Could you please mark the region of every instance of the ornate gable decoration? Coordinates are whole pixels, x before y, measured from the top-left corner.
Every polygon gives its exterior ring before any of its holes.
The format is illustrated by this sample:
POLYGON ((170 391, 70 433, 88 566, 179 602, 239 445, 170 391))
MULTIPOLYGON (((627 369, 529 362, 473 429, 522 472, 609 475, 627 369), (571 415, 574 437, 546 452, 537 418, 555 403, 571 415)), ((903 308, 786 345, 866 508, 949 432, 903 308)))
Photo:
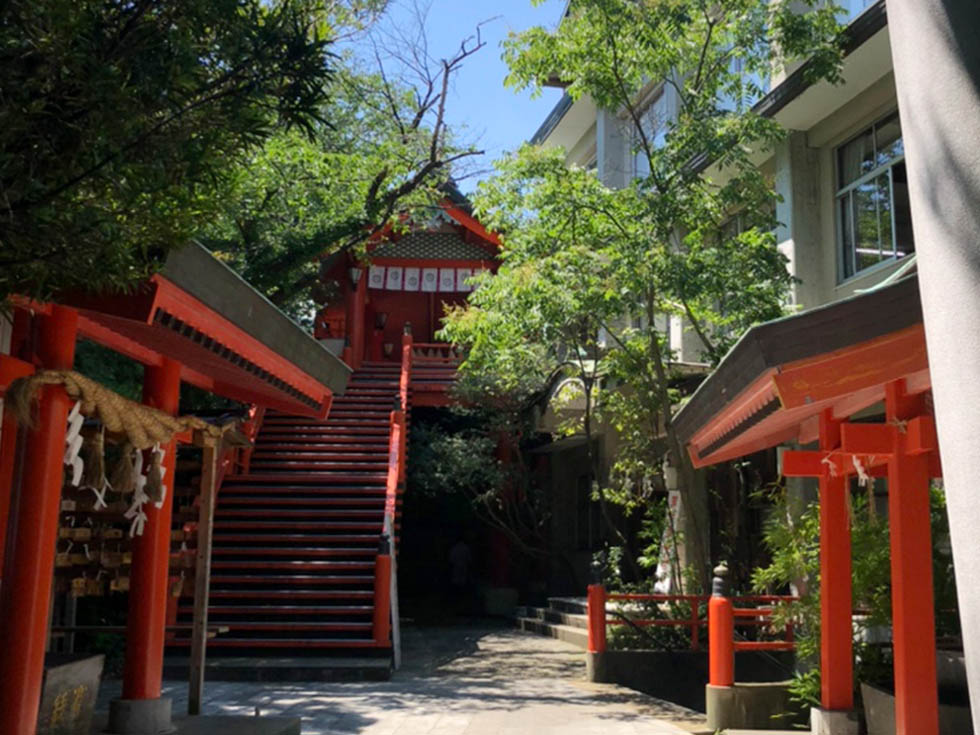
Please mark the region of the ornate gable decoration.
POLYGON ((478 245, 464 241, 456 232, 424 232, 412 232, 393 242, 385 242, 371 252, 371 258, 392 258, 422 260, 463 260, 488 261, 494 257, 486 250, 478 245))

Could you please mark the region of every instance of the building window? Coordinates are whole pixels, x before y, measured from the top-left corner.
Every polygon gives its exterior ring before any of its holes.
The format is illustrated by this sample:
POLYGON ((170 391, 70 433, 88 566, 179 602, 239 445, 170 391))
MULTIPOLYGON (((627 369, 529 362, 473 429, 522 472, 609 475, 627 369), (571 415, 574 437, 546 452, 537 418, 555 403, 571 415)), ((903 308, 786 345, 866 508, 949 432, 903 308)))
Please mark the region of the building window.
POLYGON ((639 122, 642 129, 643 135, 631 125, 633 132, 632 138, 633 156, 633 174, 635 178, 644 178, 650 175, 649 161, 643 146, 643 136, 654 149, 664 146, 669 119, 666 96, 662 89, 639 114, 639 122))
POLYGON ((879 263, 903 257, 914 252, 904 152, 898 113, 894 113, 874 124, 837 150, 837 189, 836 201, 841 260, 840 276, 845 279, 879 263))

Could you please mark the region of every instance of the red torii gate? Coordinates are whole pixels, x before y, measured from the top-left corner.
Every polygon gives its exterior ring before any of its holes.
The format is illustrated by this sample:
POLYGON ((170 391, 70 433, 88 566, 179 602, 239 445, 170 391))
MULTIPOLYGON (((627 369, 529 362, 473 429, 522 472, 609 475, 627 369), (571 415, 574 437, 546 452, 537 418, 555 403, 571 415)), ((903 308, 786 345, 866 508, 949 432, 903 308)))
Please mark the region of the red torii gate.
POLYGON ((851 551, 847 497, 850 476, 888 477, 897 734, 902 735, 937 735, 938 716, 929 493, 930 477, 942 477, 934 419, 928 401, 930 383, 916 279, 911 278, 883 289, 751 329, 674 419, 695 466, 701 467, 792 441, 819 444, 816 450, 785 450, 781 461, 784 476, 818 478, 820 491, 821 641, 821 708, 831 718, 853 709, 851 551), (885 423, 852 422, 850 416, 884 402, 885 423))
MULTIPOLYGON (((19 301, 13 315, 13 355, 0 355, 0 396, 12 380, 40 370, 71 370, 77 337, 84 336, 144 364, 143 403, 176 415, 181 380, 238 400, 302 415, 326 416, 334 392, 343 392, 350 370, 204 249, 193 244, 171 255, 162 271, 129 296, 64 298, 60 304, 19 301)), ((6 533, 0 594, 0 630, 4 630, 5 646, 0 655, 0 729, 4 735, 33 735, 38 717, 61 494, 66 422, 72 401, 60 385, 41 387, 37 425, 23 432, 22 461, 17 462, 18 436, 15 423, 5 415, 0 446, 0 534, 6 533), (19 487, 15 487, 15 463, 21 467, 19 487)), ((134 538, 125 663, 122 696, 159 730, 169 726, 169 706, 160 707, 170 548, 170 522, 174 492, 168 492, 161 508, 146 504, 146 533, 134 538)), ((176 458, 176 437, 165 449, 164 478, 172 483, 176 458)))

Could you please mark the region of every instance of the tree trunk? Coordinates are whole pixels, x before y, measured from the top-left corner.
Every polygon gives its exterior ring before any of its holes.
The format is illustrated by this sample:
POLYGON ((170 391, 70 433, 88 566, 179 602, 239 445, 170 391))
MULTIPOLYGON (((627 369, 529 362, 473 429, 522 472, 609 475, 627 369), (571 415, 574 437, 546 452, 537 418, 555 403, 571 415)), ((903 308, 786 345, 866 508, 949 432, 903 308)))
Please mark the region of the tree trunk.
POLYGON ((907 163, 921 296, 943 469, 974 727, 980 733, 980 584, 980 546, 976 542, 976 528, 980 520, 980 494, 976 490, 976 479, 980 474, 980 453, 976 450, 980 429, 980 234, 980 46, 980 5, 974 0, 888 0, 889 27, 907 163))

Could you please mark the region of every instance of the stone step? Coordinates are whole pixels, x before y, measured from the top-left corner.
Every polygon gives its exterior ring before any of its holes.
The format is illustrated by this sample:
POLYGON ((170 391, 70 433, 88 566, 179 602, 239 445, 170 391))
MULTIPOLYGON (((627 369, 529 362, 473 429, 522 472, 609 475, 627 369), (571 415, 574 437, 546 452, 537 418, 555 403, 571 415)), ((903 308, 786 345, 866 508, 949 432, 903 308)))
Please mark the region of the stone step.
POLYGON ((550 637, 575 645, 585 650, 587 646, 588 636, 587 630, 578 627, 548 622, 529 617, 518 617, 515 622, 520 630, 550 637))
POLYGON ((578 615, 587 615, 587 605, 585 597, 548 597, 549 609, 559 612, 578 615))
POLYGON ((524 609, 523 617, 544 622, 570 626, 578 628, 587 629, 588 623, 587 615, 571 614, 558 611, 549 608, 529 607, 524 609))

